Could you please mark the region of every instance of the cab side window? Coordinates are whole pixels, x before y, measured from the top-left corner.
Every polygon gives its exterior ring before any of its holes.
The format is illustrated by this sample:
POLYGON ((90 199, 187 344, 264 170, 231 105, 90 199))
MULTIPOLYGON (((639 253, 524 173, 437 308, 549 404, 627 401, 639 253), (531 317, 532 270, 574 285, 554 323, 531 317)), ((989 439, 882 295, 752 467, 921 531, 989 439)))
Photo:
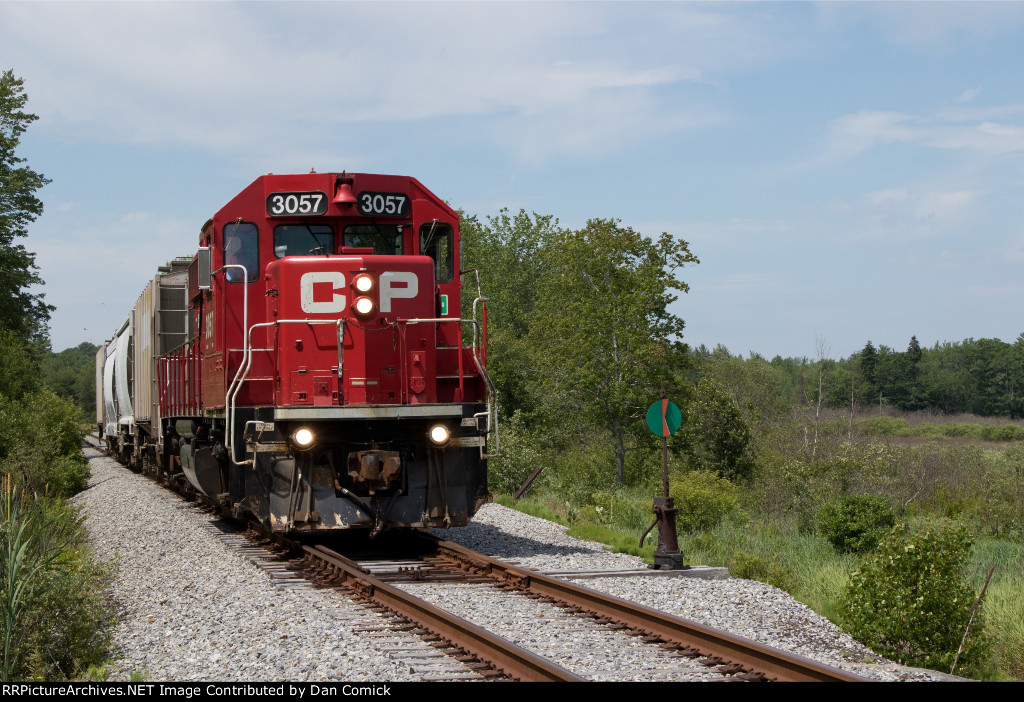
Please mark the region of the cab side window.
POLYGON ((434 261, 435 279, 437 283, 448 283, 454 278, 454 259, 453 234, 451 225, 435 222, 422 225, 420 229, 419 249, 421 255, 430 256, 434 261))
MULTIPOLYGON (((260 277, 259 262, 259 232, 256 224, 245 222, 232 222, 223 227, 223 251, 224 265, 241 265, 245 267, 247 275, 247 282, 254 282, 260 277)), ((228 268, 225 272, 226 279, 230 282, 242 282, 242 272, 236 268, 228 268)))

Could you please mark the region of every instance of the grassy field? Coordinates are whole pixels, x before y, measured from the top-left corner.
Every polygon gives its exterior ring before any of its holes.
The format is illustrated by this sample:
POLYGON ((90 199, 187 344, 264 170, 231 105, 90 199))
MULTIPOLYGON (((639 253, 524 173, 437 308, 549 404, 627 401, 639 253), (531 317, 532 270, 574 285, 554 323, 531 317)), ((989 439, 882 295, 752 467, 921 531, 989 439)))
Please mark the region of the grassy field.
MULTIPOLYGON (((1024 430, 1019 423, 988 422, 965 416, 947 422, 915 416, 854 419, 834 417, 819 424, 818 442, 812 451, 803 443, 804 428, 799 421, 762 428, 756 441, 757 468, 751 479, 735 484, 691 471, 674 459, 672 492, 680 508, 680 545, 687 564, 729 567, 731 575, 763 581, 782 589, 839 625, 848 623, 851 575, 864 567, 877 547, 849 553, 835 547, 835 535, 822 525, 826 507, 850 503, 851 496, 872 496, 892 518, 898 532, 911 536, 933 530, 969 534, 970 548, 961 568, 963 581, 977 597, 991 568, 995 567, 971 635, 984 633, 984 655, 956 673, 987 680, 1024 680, 1024 510, 1024 430)), ((604 543, 614 550, 640 556, 652 563, 653 537, 640 549, 638 539, 651 520, 652 497, 658 490, 657 480, 648 480, 645 487, 587 491, 558 473, 565 468, 556 463, 547 480, 521 502, 499 496, 499 503, 568 525, 571 535, 604 543)), ((859 528, 848 515, 839 528, 859 528)), ((891 529, 878 528, 878 539, 891 529)), ((645 458, 657 466, 657 455, 645 458)), ((958 603, 960 611, 972 603, 958 603)))

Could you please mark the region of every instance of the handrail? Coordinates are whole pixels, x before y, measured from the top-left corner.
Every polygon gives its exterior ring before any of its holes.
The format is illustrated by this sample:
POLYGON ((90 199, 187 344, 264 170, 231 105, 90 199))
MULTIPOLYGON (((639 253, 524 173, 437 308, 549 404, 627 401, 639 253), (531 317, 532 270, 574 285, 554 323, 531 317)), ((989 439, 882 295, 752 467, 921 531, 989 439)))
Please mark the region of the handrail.
MULTIPOLYGON (((294 323, 311 324, 330 324, 341 325, 344 320, 330 320, 296 319, 294 320, 276 320, 272 322, 258 323, 249 327, 244 341, 243 358, 235 377, 238 384, 233 383, 229 391, 230 396, 225 398, 228 409, 227 423, 228 427, 228 435, 226 442, 233 464, 246 465, 252 464, 252 460, 238 461, 235 454, 234 425, 236 419, 235 402, 251 366, 252 352, 251 338, 253 330, 257 328, 276 326, 280 324, 294 323)), ((341 372, 339 367, 339 378, 341 372)))
MULTIPOLYGON (((481 454, 485 458, 498 457, 500 449, 497 414, 497 392, 479 356, 479 347, 474 345, 472 356, 480 376, 484 379, 488 392, 487 406, 488 432, 493 428, 495 440, 495 451, 491 454, 481 454)), ((473 339, 476 340, 476 334, 480 324, 474 319, 448 317, 446 318, 425 318, 397 319, 396 323, 414 324, 423 323, 439 323, 454 322, 473 325, 474 330, 473 339)))

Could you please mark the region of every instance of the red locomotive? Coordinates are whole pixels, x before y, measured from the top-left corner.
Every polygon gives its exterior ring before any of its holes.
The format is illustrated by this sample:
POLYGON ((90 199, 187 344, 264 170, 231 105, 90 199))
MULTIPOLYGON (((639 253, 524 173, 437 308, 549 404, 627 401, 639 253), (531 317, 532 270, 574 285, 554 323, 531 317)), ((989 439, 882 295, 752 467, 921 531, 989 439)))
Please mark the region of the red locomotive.
POLYGON ((418 528, 464 525, 487 498, 486 441, 497 420, 492 387, 486 372, 486 305, 476 280, 469 318, 462 317, 458 214, 413 178, 391 175, 313 173, 261 176, 216 213, 201 229, 198 253, 159 269, 123 326, 97 357, 98 424, 111 449, 126 463, 187 482, 199 492, 278 531, 405 527, 418 528))

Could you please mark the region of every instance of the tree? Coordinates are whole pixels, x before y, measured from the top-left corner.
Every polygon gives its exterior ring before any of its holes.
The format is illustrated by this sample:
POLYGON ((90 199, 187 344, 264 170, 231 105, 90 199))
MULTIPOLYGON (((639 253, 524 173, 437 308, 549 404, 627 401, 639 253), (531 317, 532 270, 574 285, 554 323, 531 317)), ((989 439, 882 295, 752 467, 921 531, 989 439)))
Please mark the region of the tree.
MULTIPOLYGON (((526 337, 533 318, 537 288, 544 274, 540 256, 559 230, 557 220, 548 215, 528 214, 523 210, 511 217, 504 208, 498 215, 481 222, 475 217, 463 216, 460 227, 462 239, 462 269, 478 269, 483 294, 488 300, 488 371, 499 393, 501 414, 510 418, 517 410, 528 414, 533 408, 528 370, 526 337)), ((470 293, 463 302, 465 318, 472 316, 471 304, 476 295, 475 282, 468 275, 464 280, 466 291, 470 293)))
POLYGON ((26 160, 15 155, 21 137, 27 126, 38 117, 23 111, 27 101, 22 79, 14 77, 13 71, 9 70, 0 75, 0 328, 5 328, 15 333, 26 342, 34 342, 45 347, 49 314, 55 308, 44 303, 42 294, 28 292, 29 286, 42 284, 35 261, 35 255, 16 242, 16 238, 27 236, 27 226, 42 213, 43 205, 34 193, 50 181, 23 164, 26 160))
POLYGON ((544 274, 537 286, 536 311, 528 336, 539 383, 539 396, 549 416, 563 426, 573 420, 601 428, 614 448, 616 482, 623 485, 625 458, 630 437, 646 431, 643 417, 652 400, 657 397, 660 382, 671 378, 687 359, 681 337, 685 322, 667 309, 677 298, 673 291, 687 292, 688 286, 675 275, 685 265, 699 262, 687 243, 663 232, 658 239, 649 239, 614 220, 591 219, 580 231, 559 231, 540 257, 544 274))
POLYGON ((750 450, 751 430, 734 399, 714 377, 706 376, 697 387, 694 399, 687 409, 687 419, 683 432, 684 449, 693 468, 713 472, 724 478, 731 479, 748 477, 752 473, 754 465, 750 450))
POLYGON ((875 399, 875 372, 878 356, 875 348, 870 339, 859 354, 859 370, 860 368, 862 394, 861 399, 861 404, 870 404, 875 399))

